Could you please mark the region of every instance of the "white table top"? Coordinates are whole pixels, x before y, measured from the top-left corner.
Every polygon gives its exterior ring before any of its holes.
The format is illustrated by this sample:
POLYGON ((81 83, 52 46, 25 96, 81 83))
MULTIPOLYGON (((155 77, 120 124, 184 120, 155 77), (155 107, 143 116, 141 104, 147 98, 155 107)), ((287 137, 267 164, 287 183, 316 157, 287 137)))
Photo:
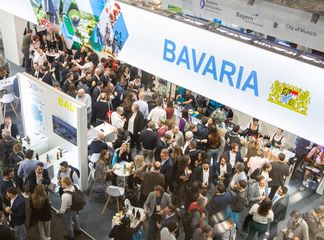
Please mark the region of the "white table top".
POLYGON ((125 174, 124 171, 124 166, 125 164, 129 164, 130 166, 130 163, 123 161, 124 162, 116 163, 114 166, 114 168, 116 168, 116 170, 114 170, 114 173, 118 176, 122 177, 126 177, 130 176, 130 171, 127 170, 125 174))
POLYGON ((114 133, 116 128, 114 127, 110 124, 106 123, 102 123, 96 127, 91 127, 91 128, 88 132, 88 145, 91 144, 92 140, 96 138, 99 132, 103 132, 106 138, 109 134, 110 134, 114 133))
POLYGON ((50 57, 58 57, 60 54, 59 53, 51 52, 46 52, 46 55, 50 57))
POLYGON ((101 124, 94 128, 98 133, 100 131, 103 132, 105 135, 106 136, 110 134, 116 130, 116 128, 110 124, 104 122, 104 123, 101 124))
MULTIPOLYGON (((43 154, 39 156, 39 160, 43 162, 44 162, 47 167, 47 168, 57 163, 61 163, 62 161, 66 161, 69 163, 74 159, 73 156, 72 152, 68 151, 69 150, 62 149, 62 158, 61 156, 58 160, 57 158, 57 154, 59 151, 60 146, 58 146, 54 148, 43 154), (49 162, 47 162, 46 155, 47 157, 47 153, 49 157, 49 162)), ((74 165, 73 163, 72 165, 74 165)))
MULTIPOLYGON (((42 135, 32 135, 34 136, 29 136, 30 140, 30 142, 28 145, 26 138, 27 137, 22 138, 22 145, 28 149, 32 148, 33 150, 34 146, 35 146, 39 144, 41 142, 46 141, 49 139, 46 136, 42 135)), ((16 135, 15 137, 17 137, 16 135)))
POLYGON ((14 80, 16 77, 17 76, 12 76, 5 79, 1 80, 0 81, 0 90, 2 90, 8 87, 13 85, 14 80))

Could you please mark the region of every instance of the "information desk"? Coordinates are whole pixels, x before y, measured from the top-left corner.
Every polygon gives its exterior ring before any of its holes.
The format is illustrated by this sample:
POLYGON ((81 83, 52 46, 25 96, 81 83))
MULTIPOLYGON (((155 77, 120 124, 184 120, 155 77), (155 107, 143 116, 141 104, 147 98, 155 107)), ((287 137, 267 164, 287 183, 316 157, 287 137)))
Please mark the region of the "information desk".
POLYGON ((52 180, 53 178, 55 180, 51 182, 55 182, 56 176, 59 169, 59 164, 64 161, 67 161, 69 165, 71 165, 78 168, 77 165, 78 167, 77 159, 73 156, 77 155, 72 153, 72 152, 65 149, 60 148, 60 146, 58 146, 39 156, 39 160, 43 162, 44 163, 47 170, 48 170, 49 176, 52 180), (60 150, 58 149, 62 149, 62 157, 60 157, 60 150))
POLYGON ((27 137, 22 138, 21 140, 22 146, 26 149, 30 149, 34 150, 35 154, 41 155, 46 152, 48 151, 48 139, 46 136, 42 135, 34 135, 32 136, 28 136, 29 138, 29 142, 27 141, 27 137))
POLYGON ((97 138, 97 136, 99 132, 103 132, 105 136, 105 140, 106 142, 110 142, 114 141, 117 136, 116 129, 115 127, 110 124, 106 123, 103 123, 95 127, 91 127, 91 128, 88 132, 88 145, 90 145, 93 139, 97 138))

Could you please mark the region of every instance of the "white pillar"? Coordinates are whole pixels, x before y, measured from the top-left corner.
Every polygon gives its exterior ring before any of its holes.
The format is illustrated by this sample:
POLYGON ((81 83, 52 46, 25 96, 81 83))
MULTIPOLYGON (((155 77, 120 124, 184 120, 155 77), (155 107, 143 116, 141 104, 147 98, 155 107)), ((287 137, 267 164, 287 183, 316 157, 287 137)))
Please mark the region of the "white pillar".
POLYGON ((20 65, 22 61, 23 55, 21 51, 22 40, 23 38, 23 33, 27 23, 26 20, 22 19, 4 11, 0 10, 0 25, 1 31, 4 50, 4 54, 6 59, 18 65, 20 65))

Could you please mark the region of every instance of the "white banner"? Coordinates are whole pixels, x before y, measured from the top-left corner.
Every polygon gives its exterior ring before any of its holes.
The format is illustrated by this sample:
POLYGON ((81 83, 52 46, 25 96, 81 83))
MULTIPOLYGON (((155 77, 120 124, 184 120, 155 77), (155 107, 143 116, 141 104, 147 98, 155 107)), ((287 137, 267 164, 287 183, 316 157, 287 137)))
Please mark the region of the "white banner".
POLYGON ((324 70, 320 68, 231 39, 143 10, 124 4, 120 3, 127 30, 129 34, 119 55, 119 59, 174 83, 184 87, 236 109, 293 133, 320 144, 324 145, 324 129, 320 127, 323 122, 320 115, 324 99, 322 91, 324 87, 324 70))
POLYGON ((29 0, 0 0, 0 9, 7 12, 26 20, 32 23, 37 24, 37 20, 34 13, 32 8, 31 3, 29 0))
POLYGON ((273 36, 277 38, 299 44, 300 45, 321 51, 324 51, 324 19, 322 15, 316 24, 312 23, 311 22, 312 13, 307 12, 283 6, 266 1, 255 1, 254 6, 247 5, 247 1, 227 0, 162 0, 162 9, 175 9, 176 6, 181 9, 183 13, 210 20, 219 19, 227 23, 234 24, 246 29, 250 29, 264 34, 273 36))

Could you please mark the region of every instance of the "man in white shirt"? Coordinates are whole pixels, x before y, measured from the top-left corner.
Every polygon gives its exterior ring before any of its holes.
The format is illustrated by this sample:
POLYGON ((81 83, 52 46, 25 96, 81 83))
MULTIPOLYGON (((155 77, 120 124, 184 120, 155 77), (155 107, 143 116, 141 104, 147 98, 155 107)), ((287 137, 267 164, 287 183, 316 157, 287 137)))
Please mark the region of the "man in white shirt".
POLYGON ((183 154, 186 155, 189 153, 189 145, 191 141, 193 138, 193 133, 191 131, 187 131, 185 134, 185 139, 186 141, 182 149, 183 154))
POLYGON ((84 65, 80 65, 76 60, 72 60, 72 64, 73 62, 80 70, 81 68, 81 75, 82 77, 86 76, 87 71, 88 72, 91 72, 93 69, 93 64, 89 59, 87 56, 85 59, 85 63, 84 65))
POLYGON ((157 107, 156 107, 153 109, 152 109, 147 118, 148 121, 152 120, 153 121, 156 123, 157 123, 161 120, 165 121, 166 119, 166 112, 164 108, 163 107, 163 100, 160 98, 158 98, 157 103, 157 107))
POLYGON ((74 239, 74 233, 79 233, 81 232, 80 228, 80 224, 79 220, 78 213, 74 211, 71 209, 72 203, 72 194, 69 192, 74 192, 75 188, 72 184, 71 178, 69 177, 64 177, 61 182, 61 185, 63 189, 63 194, 61 198, 61 206, 57 213, 58 214, 63 216, 65 226, 68 233, 68 235, 64 235, 65 240, 66 239, 74 239), (73 223, 74 221, 74 226, 75 232, 73 229, 73 223))
POLYGON ((144 120, 146 120, 149 114, 149 110, 148 105, 146 101, 144 101, 145 96, 145 92, 144 91, 140 91, 138 95, 138 98, 139 100, 135 102, 139 107, 139 111, 142 112, 143 116, 144 116, 144 120))
POLYGON ((36 63, 40 64, 39 65, 39 66, 43 66, 44 62, 48 60, 47 59, 46 55, 42 49, 40 48, 38 48, 36 52, 35 50, 33 62, 36 63))
POLYGON ((81 88, 81 89, 78 90, 78 93, 76 97, 77 100, 85 104, 87 108, 87 123, 89 124, 91 119, 92 111, 92 105, 91 96, 85 92, 85 90, 81 88))
POLYGON ((126 120, 122 115, 123 115, 124 111, 123 107, 119 106, 120 107, 117 107, 116 111, 113 112, 111 116, 111 122, 112 126, 116 127, 117 129, 125 127, 124 126, 124 124, 126 120))
POLYGON ((178 125, 174 124, 173 124, 171 128, 172 129, 166 132, 167 133, 171 136, 171 142, 172 142, 174 146, 180 146, 182 147, 184 143, 184 140, 183 133, 179 131, 179 129, 178 125))

